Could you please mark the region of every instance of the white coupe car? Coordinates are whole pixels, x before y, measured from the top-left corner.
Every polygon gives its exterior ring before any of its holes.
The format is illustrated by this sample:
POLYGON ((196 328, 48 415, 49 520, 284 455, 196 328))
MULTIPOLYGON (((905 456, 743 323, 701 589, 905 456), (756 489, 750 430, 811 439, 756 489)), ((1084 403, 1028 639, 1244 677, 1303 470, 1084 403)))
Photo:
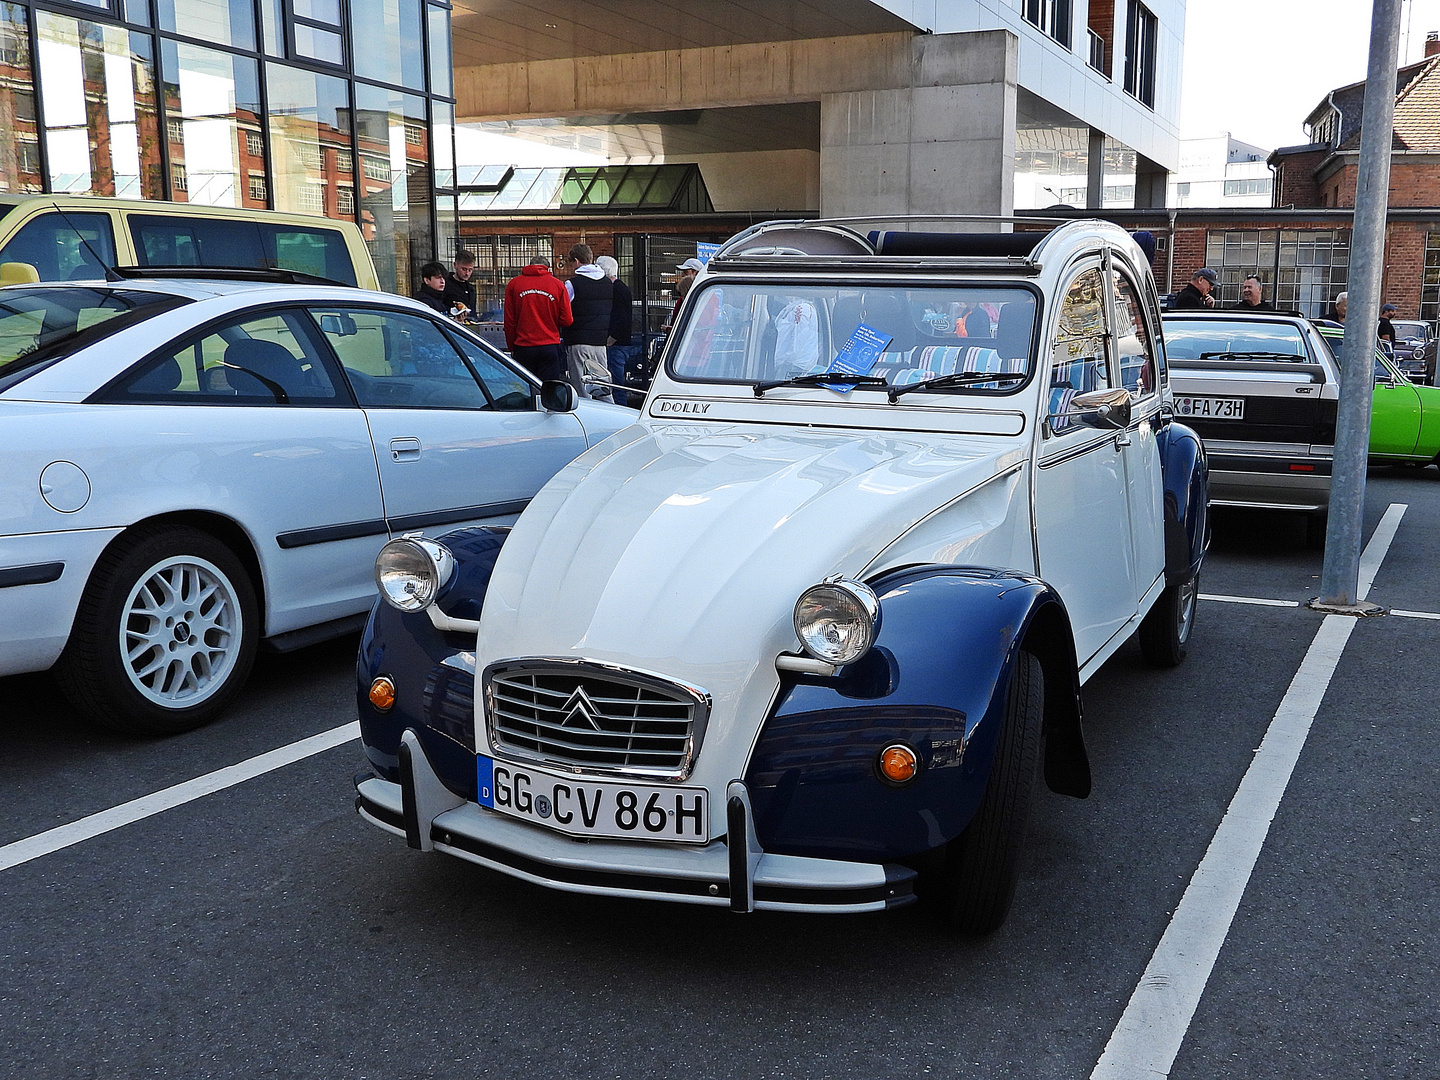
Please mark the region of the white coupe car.
POLYGON ((375 595, 373 558, 386 539, 408 532, 511 522, 548 478, 582 451, 634 420, 633 410, 576 400, 567 385, 540 383, 464 330, 413 301, 345 288, 280 283, 263 272, 161 278, 129 272, 124 280, 18 286, 0 290, 0 430, 5 433, 5 466, 0 478, 0 676, 59 666, 61 685, 90 718, 117 729, 155 735, 185 730, 211 719, 241 687, 260 642, 284 651, 360 627, 375 595))

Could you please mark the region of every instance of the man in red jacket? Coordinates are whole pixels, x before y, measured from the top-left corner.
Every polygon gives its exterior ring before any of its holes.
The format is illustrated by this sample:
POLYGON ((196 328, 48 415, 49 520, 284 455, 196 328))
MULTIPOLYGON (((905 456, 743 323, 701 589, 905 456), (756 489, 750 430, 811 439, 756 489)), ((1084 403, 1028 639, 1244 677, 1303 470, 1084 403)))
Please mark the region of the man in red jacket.
POLYGON ((508 348, 514 358, 543 380, 564 379, 566 369, 560 330, 573 322, 570 299, 563 283, 551 273, 549 259, 537 257, 507 284, 503 307, 504 331, 508 348))

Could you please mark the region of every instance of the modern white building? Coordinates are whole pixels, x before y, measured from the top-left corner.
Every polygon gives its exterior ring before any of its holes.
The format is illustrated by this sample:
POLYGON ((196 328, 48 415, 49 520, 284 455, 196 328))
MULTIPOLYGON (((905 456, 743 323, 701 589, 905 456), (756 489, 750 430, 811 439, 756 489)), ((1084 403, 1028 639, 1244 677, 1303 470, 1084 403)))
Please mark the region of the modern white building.
POLYGON ((1273 173, 1268 163, 1269 150, 1237 140, 1227 132, 1209 136, 1182 140, 1180 144, 1179 167, 1169 178, 1168 205, 1174 207, 1224 208, 1229 207, 1271 207, 1273 197, 1273 173))

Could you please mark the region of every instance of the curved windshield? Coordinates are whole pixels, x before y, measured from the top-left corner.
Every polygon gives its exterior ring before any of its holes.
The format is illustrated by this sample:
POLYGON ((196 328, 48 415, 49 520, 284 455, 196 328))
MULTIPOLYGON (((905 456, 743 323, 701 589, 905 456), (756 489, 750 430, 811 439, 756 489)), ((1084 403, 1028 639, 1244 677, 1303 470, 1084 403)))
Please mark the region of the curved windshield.
POLYGON ((156 292, 120 288, 43 286, 0 290, 0 392, 70 354, 121 329, 189 301, 184 298, 156 292))
POLYGON ((1230 321, 1207 318, 1190 322, 1167 319, 1164 324, 1165 349, 1168 360, 1229 359, 1281 359, 1292 357, 1297 361, 1307 361, 1309 354, 1301 331, 1296 325, 1283 323, 1265 324, 1249 321, 1230 321))
POLYGON ((667 370, 678 380, 717 382, 772 383, 829 372, 871 377, 899 387, 948 376, 1005 372, 1011 378, 986 381, 947 380, 946 392, 1010 392, 1023 385, 1031 370, 1036 307, 1034 294, 1020 287, 929 287, 728 283, 705 284, 690 310, 678 347, 670 351, 667 370))

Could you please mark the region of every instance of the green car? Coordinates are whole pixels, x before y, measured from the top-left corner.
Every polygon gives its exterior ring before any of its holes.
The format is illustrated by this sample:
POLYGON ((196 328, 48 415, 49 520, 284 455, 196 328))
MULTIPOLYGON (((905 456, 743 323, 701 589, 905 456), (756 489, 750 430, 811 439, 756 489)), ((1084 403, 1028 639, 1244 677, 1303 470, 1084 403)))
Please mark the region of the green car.
MULTIPOLYGON (((1440 388, 1413 384, 1400 368, 1377 348, 1375 354, 1373 399, 1369 451, 1372 462, 1440 464, 1440 388)), ((1340 327, 1318 326, 1320 332, 1338 358, 1344 333, 1340 327)))

